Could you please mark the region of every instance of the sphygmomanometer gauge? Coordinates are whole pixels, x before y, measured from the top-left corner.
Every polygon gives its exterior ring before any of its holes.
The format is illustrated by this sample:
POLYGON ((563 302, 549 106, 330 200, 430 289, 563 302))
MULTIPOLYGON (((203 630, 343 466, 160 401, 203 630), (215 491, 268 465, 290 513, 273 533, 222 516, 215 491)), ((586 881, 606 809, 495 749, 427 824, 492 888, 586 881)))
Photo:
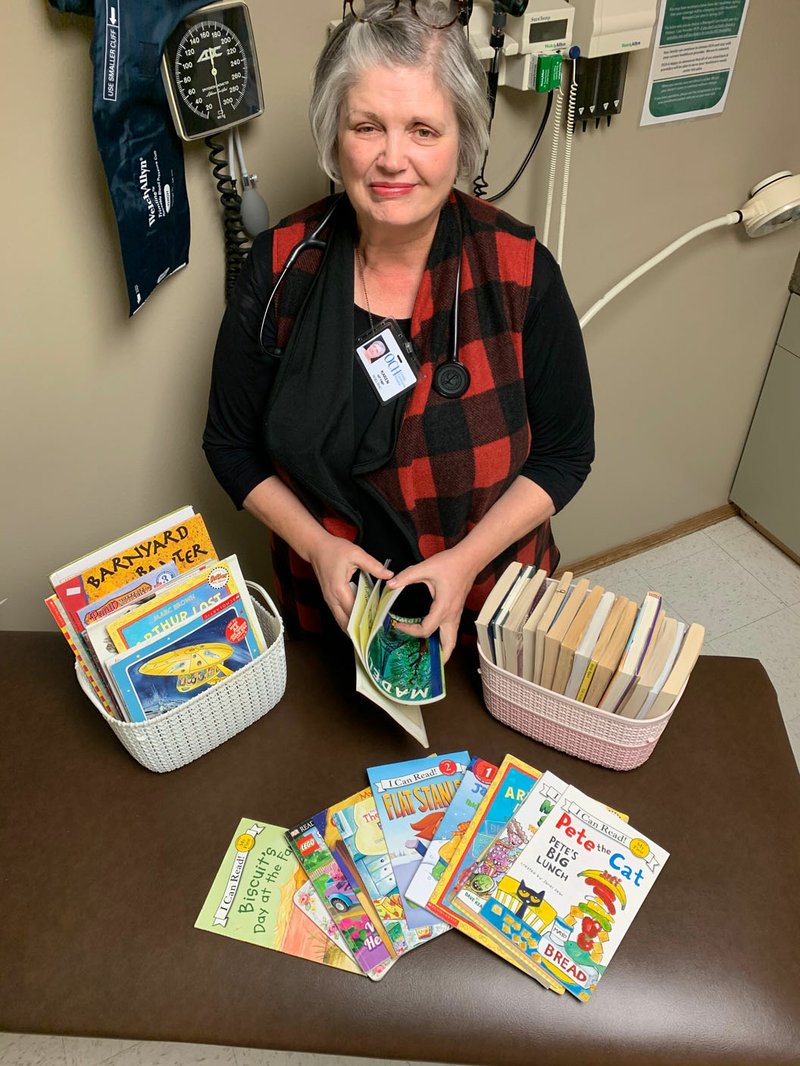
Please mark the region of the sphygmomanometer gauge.
POLYGON ((263 101, 255 47, 248 9, 244 2, 212 4, 196 10, 181 20, 167 41, 162 61, 162 72, 171 110, 179 135, 187 141, 206 137, 245 122, 263 112, 263 101))

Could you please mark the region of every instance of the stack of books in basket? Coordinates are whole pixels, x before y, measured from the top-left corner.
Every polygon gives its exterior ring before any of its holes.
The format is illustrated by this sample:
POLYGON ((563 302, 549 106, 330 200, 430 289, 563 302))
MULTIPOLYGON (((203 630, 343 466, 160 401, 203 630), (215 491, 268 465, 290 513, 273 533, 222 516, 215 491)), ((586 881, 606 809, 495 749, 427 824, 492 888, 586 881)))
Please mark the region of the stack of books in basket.
POLYGON ((639 603, 565 572, 559 580, 549 579, 544 571, 515 563, 510 564, 490 594, 476 622, 479 645, 486 660, 497 667, 565 698, 631 719, 653 719, 665 714, 674 704, 701 652, 705 632, 703 626, 667 616, 661 594, 649 590, 639 603))
POLYGON ((143 723, 166 713, 209 689, 258 657, 265 649, 265 638, 235 554, 220 561, 201 515, 188 505, 131 532, 51 573, 50 580, 54 593, 44 601, 76 656, 76 662, 108 716, 122 722, 143 723))

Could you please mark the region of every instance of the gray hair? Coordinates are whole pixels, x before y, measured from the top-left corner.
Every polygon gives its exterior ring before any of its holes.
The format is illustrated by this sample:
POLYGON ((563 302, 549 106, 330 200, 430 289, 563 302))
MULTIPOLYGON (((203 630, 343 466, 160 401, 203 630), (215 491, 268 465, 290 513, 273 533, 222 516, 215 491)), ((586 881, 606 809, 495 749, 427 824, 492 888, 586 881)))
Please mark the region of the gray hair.
MULTIPOLYGON (((410 4, 402 3, 391 17, 379 18, 392 10, 394 0, 379 0, 370 6, 370 16, 379 16, 375 21, 359 22, 348 16, 334 29, 316 64, 310 108, 310 121, 321 168, 333 181, 340 181, 337 136, 341 109, 347 94, 366 70, 389 65, 429 70, 443 92, 451 101, 457 117, 459 130, 458 172, 460 177, 470 177, 479 171, 489 142, 489 111, 486 94, 486 75, 459 22, 446 29, 431 29, 413 13, 410 4)), ((435 0, 416 0, 420 13, 437 5, 435 0)))

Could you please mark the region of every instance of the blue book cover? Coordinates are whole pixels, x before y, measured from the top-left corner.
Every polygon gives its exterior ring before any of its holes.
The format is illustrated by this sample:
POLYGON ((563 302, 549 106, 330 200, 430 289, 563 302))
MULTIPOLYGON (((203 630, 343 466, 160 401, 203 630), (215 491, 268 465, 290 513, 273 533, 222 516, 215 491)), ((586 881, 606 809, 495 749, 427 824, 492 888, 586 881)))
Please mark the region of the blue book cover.
POLYGON ((258 656, 259 649, 240 597, 236 595, 189 619, 181 625, 112 659, 108 665, 109 673, 131 722, 140 722, 148 720, 176 707, 202 693, 258 656))
MULTIPOLYGON (((109 622, 108 633, 119 652, 148 641, 175 628, 194 615, 201 614, 237 594, 241 595, 246 605, 248 597, 243 576, 236 555, 221 561, 207 562, 176 580, 157 597, 146 602, 129 613, 109 622)), ((250 623, 254 624, 250 614, 250 623)))
POLYGON ((478 757, 473 757, 452 802, 445 813, 409 885, 406 896, 410 901, 420 906, 426 907, 436 885, 452 857, 459 842, 468 828, 497 770, 496 766, 478 757))
POLYGON ((469 753, 465 750, 444 755, 437 755, 369 768, 367 772, 408 924, 411 929, 432 925, 436 928, 443 924, 427 910, 405 899, 408 886, 441 820, 455 795, 469 762, 469 753))

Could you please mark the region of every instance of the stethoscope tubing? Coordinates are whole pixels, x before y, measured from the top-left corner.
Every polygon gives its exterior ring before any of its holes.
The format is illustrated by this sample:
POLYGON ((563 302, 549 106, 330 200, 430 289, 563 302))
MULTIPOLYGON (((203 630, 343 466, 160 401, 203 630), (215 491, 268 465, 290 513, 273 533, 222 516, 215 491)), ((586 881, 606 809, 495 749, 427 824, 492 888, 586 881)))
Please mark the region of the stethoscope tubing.
MULTIPOLYGON (((459 398, 469 385, 469 373, 458 357, 458 327, 461 275, 463 251, 463 229, 459 206, 457 202, 455 206, 459 232, 459 249, 451 326, 451 350, 446 363, 439 366, 434 379, 434 387, 443 395, 449 398, 459 398), (460 391, 450 394, 443 392, 436 383, 437 376, 441 379, 440 371, 457 367, 462 380, 466 379, 460 391)), ((270 293, 263 313, 259 333, 259 343, 262 349, 266 353, 262 338, 266 320, 280 286, 302 252, 308 249, 317 249, 324 252, 327 247, 327 241, 322 240, 320 235, 328 225, 345 194, 341 194, 314 230, 291 250, 285 264, 270 293)))
POLYGON ((342 195, 335 202, 311 234, 299 242, 291 251, 282 270, 271 291, 263 314, 259 331, 259 341, 262 351, 266 351, 262 338, 264 329, 269 312, 276 295, 285 278, 302 252, 308 249, 317 249, 324 252, 328 243, 320 239, 320 235, 328 224, 341 201, 342 195))

